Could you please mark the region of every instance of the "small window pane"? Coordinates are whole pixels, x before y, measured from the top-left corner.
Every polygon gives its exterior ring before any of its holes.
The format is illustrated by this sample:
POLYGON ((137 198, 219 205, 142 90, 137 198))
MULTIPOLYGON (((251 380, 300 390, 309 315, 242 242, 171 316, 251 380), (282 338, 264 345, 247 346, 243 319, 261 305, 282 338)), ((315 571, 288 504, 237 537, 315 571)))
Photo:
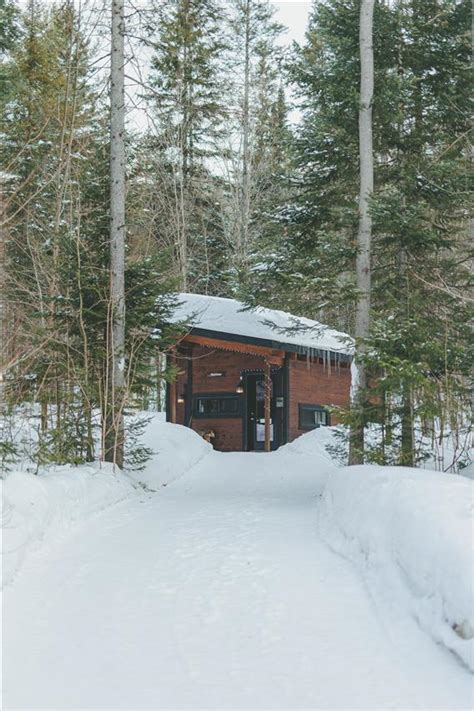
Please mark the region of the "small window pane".
POLYGON ((229 395, 225 396, 206 396, 195 398, 194 412, 196 417, 234 417, 239 415, 239 398, 236 396, 229 395))
POLYGON ((234 413, 238 411, 238 402, 237 398, 228 398, 220 400, 220 411, 223 413, 234 413))
POLYGON ((326 426, 330 424, 329 415, 328 411, 320 405, 313 405, 299 404, 299 425, 300 429, 313 429, 322 426, 326 426))

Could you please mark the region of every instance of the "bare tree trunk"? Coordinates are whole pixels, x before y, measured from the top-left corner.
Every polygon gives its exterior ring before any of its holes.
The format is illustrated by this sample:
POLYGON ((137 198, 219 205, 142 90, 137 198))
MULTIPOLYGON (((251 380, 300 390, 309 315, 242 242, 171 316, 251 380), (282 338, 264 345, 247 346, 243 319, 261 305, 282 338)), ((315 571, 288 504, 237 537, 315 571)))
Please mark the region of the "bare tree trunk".
POLYGON ((124 0, 112 0, 111 73, 110 100, 110 245, 110 296, 111 304, 109 324, 110 361, 110 390, 105 421, 105 459, 123 467, 124 443, 123 400, 125 390, 125 304, 124 281, 125 255, 125 118, 124 91, 124 0))
POLYGON ((414 450, 415 444, 414 439, 412 394, 409 383, 404 383, 403 387, 402 398, 401 429, 401 451, 399 459, 399 465, 413 467, 414 465, 414 450))
POLYGON ((374 0, 361 0, 360 11, 360 62, 361 66, 360 83, 359 127, 360 177, 358 248, 356 272, 358 295, 356 314, 355 334, 358 351, 355 361, 358 376, 353 386, 352 405, 354 412, 354 421, 351 427, 349 461, 350 465, 363 463, 364 455, 364 415, 367 384, 367 375, 364 360, 365 349, 364 340, 368 338, 370 325, 371 267, 371 245, 372 223, 369 206, 374 184, 372 127, 372 108, 374 81, 373 36, 373 22, 374 0))
POLYGON ((241 206, 241 213, 240 217, 241 227, 239 236, 238 255, 239 266, 242 266, 246 256, 248 247, 249 212, 250 204, 249 149, 250 116, 249 109, 250 73, 250 16, 251 10, 249 0, 246 0, 245 11, 245 50, 244 73, 243 111, 242 122, 243 137, 242 158, 242 183, 241 206))

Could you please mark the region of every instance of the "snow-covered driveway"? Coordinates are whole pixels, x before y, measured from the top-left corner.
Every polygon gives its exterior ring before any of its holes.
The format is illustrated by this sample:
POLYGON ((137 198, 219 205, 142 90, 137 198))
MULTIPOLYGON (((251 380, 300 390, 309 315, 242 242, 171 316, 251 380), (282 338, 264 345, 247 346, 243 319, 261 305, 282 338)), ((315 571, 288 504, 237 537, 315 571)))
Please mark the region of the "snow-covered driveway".
POLYGON ((292 458, 293 472, 276 471, 290 465, 272 455, 214 453, 180 479, 155 494, 144 494, 120 503, 76 528, 71 536, 31 558, 13 584, 4 592, 4 708, 47 709, 345 709, 469 709, 472 704, 472 677, 459 663, 418 629, 413 621, 382 615, 372 601, 356 570, 317 539, 317 484, 305 458, 292 458))

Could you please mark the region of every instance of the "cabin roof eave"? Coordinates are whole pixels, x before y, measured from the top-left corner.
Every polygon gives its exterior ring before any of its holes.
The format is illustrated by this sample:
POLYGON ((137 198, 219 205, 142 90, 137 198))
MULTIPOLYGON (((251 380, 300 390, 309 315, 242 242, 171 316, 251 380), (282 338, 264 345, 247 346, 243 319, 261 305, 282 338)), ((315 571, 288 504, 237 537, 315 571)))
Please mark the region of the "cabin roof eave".
POLYGON ((215 331, 196 327, 192 327, 183 338, 183 340, 190 336, 194 336, 217 341, 224 341, 249 345, 253 345, 271 351, 280 351, 315 357, 327 357, 328 353, 340 362, 350 363, 352 360, 352 356, 344 352, 336 351, 332 349, 323 349, 288 343, 282 341, 266 339, 220 331, 215 331))

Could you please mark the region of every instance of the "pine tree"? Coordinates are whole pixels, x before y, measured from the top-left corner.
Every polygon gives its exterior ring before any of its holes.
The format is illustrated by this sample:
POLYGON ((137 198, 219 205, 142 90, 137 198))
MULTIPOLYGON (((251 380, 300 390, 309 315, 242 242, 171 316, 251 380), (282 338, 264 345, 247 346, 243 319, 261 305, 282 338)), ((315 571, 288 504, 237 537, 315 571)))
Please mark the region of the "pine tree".
POLYGON ((235 0, 229 4, 229 48, 227 62, 230 91, 228 98, 230 128, 225 163, 229 189, 229 196, 226 216, 227 240, 232 251, 235 287, 242 293, 246 287, 249 294, 252 290, 248 285, 253 264, 261 261, 263 253, 275 235, 275 215, 285 195, 282 178, 285 167, 286 147, 289 137, 282 69, 283 53, 277 42, 284 28, 274 20, 274 9, 269 2, 257 2, 253 0, 235 0))
MULTIPOLYGON (((41 412, 38 441, 30 453, 36 463, 90 461, 99 454, 96 445, 97 411, 103 409, 108 393, 108 333, 110 294, 110 233, 109 224, 110 178, 108 168, 109 137, 107 130, 107 110, 94 91, 89 76, 91 57, 79 20, 69 3, 58 9, 41 6, 37 0, 19 19, 19 30, 26 40, 11 50, 11 74, 16 86, 5 102, 1 128, 4 136, 2 160, 10 175, 4 203, 4 228, 9 235, 5 257, 5 293, 8 309, 8 355, 5 392, 11 407, 29 402, 40 405, 41 412)), ((156 365, 162 348, 168 348, 171 337, 163 324, 171 308, 165 260, 159 256, 133 254, 125 270, 126 329, 125 334, 125 406, 132 405, 155 387, 156 365)), ((138 238, 136 231, 129 236, 131 251, 138 238)), ((139 224, 136 205, 129 214, 139 224)), ((162 365, 158 376, 167 375, 162 365)))
MULTIPOLYGON (((0 0, 0 115, 4 114, 9 101, 14 94, 16 82, 18 78, 11 56, 20 38, 19 13, 14 3, 7 0, 0 0)), ((8 326, 9 316, 5 288, 6 275, 5 270, 6 248, 8 238, 7 229, 3 227, 5 204, 12 176, 3 169, 0 179, 0 245, 0 407, 3 411, 3 381, 10 350, 9 345, 9 330, 8 326)))
MULTIPOLYGON (((266 272, 269 294, 275 294, 275 305, 304 313, 346 331, 353 329, 354 273, 357 227, 358 169, 359 1, 329 0, 323 3, 314 3, 309 21, 305 44, 295 49, 288 67, 301 114, 293 146, 291 183, 293 195, 280 215, 284 228, 284 238, 280 241, 266 272)), ((394 23, 386 7, 378 2, 375 8, 374 44, 375 66, 375 86, 389 96, 394 81, 387 69, 393 65, 393 52, 385 39, 392 34, 394 23)), ((379 152, 379 137, 390 131, 389 110, 376 94, 373 109, 375 152, 379 152)))
POLYGON ((388 421, 392 445, 401 464, 412 465, 421 456, 414 432, 415 425, 423 421, 425 431, 434 432, 436 420, 442 437, 449 429, 456 433, 469 408, 469 363, 472 358, 472 337, 465 325, 472 314, 468 299, 463 298, 472 288, 472 274, 468 269, 470 248, 467 232, 470 110, 469 77, 469 11, 465 3, 437 0, 421 3, 415 0, 409 3, 397 3, 393 10, 398 24, 397 63, 398 89, 390 142, 387 141, 386 160, 381 168, 383 184, 373 206, 378 236, 377 261, 384 266, 376 283, 376 307, 375 314, 377 372, 381 374, 378 390, 383 407, 383 419, 388 421))
POLYGON ((215 153, 215 140, 223 115, 218 70, 222 41, 219 29, 220 7, 214 0, 179 0, 174 3, 156 3, 150 15, 147 42, 153 51, 150 79, 150 110, 156 126, 156 134, 147 140, 151 178, 154 182, 160 208, 156 226, 158 239, 164 235, 165 241, 173 245, 181 287, 184 291, 197 282, 200 290, 208 291, 209 281, 200 277, 207 272, 218 242, 220 226, 216 219, 217 184, 210 170, 209 161, 215 153))
MULTIPOLYGON (((444 428, 448 419, 456 432, 466 409, 467 366, 470 352, 469 333, 461 323, 468 318, 469 300, 459 298, 469 287, 467 228, 468 123, 470 95, 467 87, 469 22, 467 4, 453 0, 375 4, 374 19, 375 90, 373 108, 375 189, 372 201, 373 235, 372 335, 367 344, 366 364, 369 371, 369 402, 365 419, 380 422, 380 439, 368 457, 411 465, 421 454, 413 428, 438 420, 444 428)), ((275 292, 289 295, 284 305, 354 333, 354 284, 357 220, 357 114, 359 2, 330 0, 314 5, 305 45, 297 51, 292 71, 302 101, 303 121, 297 138, 294 177, 299 195, 288 211, 288 232, 269 274, 275 292)))

